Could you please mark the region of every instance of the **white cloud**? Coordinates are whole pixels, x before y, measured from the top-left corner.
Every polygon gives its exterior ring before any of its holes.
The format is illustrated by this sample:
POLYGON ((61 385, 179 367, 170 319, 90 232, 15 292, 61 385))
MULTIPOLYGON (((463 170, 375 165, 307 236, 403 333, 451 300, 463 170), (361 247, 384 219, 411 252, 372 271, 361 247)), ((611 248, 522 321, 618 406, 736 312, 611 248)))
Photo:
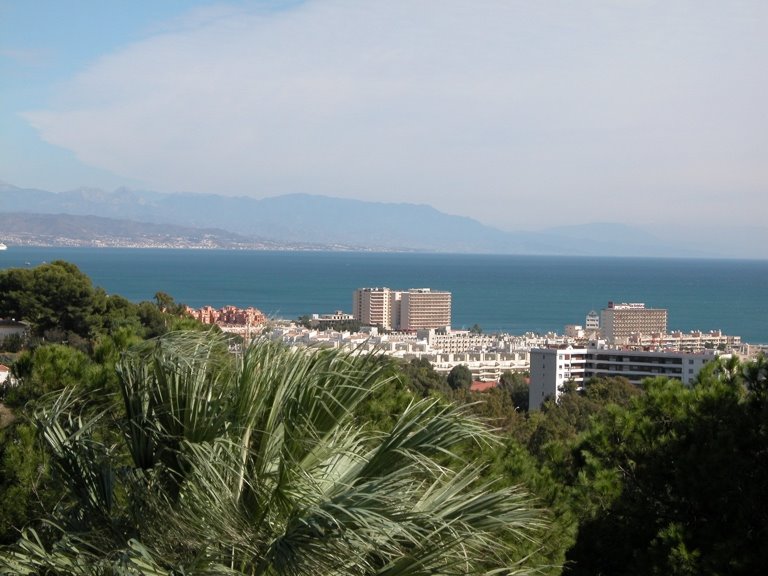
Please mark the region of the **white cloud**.
POLYGON ((464 213, 494 224, 528 227, 601 220, 674 222, 685 211, 707 221, 731 201, 763 203, 768 182, 768 114, 768 78, 764 73, 768 52, 766 3, 563 1, 538 2, 398 1, 377 2, 326 0, 309 1, 277 10, 226 7, 196 11, 144 40, 96 61, 59 92, 54 106, 25 115, 47 141, 73 151, 83 162, 149 183, 157 189, 262 196, 301 192, 367 199, 424 202, 448 212, 464 213), (678 213, 661 216, 670 206, 678 213))

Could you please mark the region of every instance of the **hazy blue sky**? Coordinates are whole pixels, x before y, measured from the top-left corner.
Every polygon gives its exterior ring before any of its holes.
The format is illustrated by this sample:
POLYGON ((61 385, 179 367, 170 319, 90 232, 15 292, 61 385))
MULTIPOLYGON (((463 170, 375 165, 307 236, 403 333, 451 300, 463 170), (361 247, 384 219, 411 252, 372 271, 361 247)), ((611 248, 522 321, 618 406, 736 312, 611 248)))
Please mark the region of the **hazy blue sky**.
POLYGON ((111 189, 121 185, 167 192, 188 191, 262 197, 301 192, 370 200, 427 203, 447 213, 465 214, 509 230, 598 221, 614 221, 665 228, 693 222, 711 230, 727 221, 765 228, 768 203, 768 0, 508 0, 221 2, 204 1, 0 0, 0 179, 16 185, 59 191, 84 186, 111 189))

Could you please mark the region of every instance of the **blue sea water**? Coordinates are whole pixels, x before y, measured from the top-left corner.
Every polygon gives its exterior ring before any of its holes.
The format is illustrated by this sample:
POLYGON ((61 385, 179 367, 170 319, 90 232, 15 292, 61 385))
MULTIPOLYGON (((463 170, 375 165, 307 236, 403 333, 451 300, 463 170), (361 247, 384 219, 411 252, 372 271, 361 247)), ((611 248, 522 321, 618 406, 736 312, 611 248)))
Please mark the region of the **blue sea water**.
POLYGON ((351 311, 352 291, 361 286, 385 286, 396 289, 425 287, 451 291, 454 329, 478 324, 487 332, 562 332, 564 324, 583 324, 587 312, 605 307, 608 302, 645 302, 647 306, 669 309, 669 329, 720 329, 751 343, 768 343, 768 261, 730 260, 469 255, 394 253, 230 251, 209 250, 58 248, 12 247, 0 254, 0 268, 35 266, 45 261, 64 260, 75 263, 96 285, 134 301, 149 300, 160 290, 191 306, 255 306, 269 315, 292 319, 304 314, 351 311))

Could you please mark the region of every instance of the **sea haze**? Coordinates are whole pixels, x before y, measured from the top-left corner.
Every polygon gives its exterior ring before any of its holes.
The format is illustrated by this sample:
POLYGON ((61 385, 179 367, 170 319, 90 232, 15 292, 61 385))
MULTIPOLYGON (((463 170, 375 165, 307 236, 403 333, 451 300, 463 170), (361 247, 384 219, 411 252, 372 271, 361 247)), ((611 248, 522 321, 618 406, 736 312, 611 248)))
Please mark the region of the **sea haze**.
POLYGON ((158 291, 167 292, 178 301, 194 306, 254 306, 275 317, 294 318, 304 314, 351 311, 352 290, 366 286, 385 286, 396 289, 426 287, 453 292, 453 328, 467 328, 477 323, 486 331, 503 331, 512 333, 562 331, 565 324, 583 324, 587 312, 603 308, 609 300, 640 303, 669 310, 669 329, 720 329, 751 343, 768 343, 768 261, 726 260, 393 253, 56 248, 13 247, 0 253, 0 268, 27 267, 59 259, 74 263, 109 293, 122 295, 133 301, 151 300, 158 291))

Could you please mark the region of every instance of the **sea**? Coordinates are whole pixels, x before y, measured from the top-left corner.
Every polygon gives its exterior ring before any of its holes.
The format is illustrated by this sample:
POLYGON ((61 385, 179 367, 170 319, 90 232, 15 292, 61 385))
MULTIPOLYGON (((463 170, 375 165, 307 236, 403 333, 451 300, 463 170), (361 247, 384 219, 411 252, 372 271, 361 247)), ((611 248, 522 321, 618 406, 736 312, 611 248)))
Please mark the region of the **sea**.
POLYGON ((608 302, 643 302, 648 307, 668 309, 668 329, 685 331, 718 329, 752 344, 768 344, 768 260, 684 259, 351 252, 202 250, 196 249, 65 248, 11 247, 0 253, 0 269, 35 266, 61 259, 75 264, 109 294, 119 294, 133 301, 152 300, 157 292, 166 292, 178 302, 194 307, 234 305, 240 307, 254 306, 272 317, 294 319, 302 315, 351 311, 353 290, 360 287, 427 288, 452 292, 452 327, 458 329, 479 325, 484 332, 503 332, 512 334, 562 332, 566 324, 584 324, 586 313, 606 307, 608 302))

